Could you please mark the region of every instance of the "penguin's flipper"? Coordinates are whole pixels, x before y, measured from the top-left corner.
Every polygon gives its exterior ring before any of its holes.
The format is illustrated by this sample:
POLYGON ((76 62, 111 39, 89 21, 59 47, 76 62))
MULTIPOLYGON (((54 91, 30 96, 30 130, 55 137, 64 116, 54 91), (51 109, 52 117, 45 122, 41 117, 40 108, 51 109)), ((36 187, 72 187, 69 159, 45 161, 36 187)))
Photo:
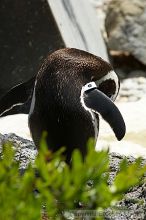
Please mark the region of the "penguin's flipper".
POLYGON ((0 100, 0 117, 2 117, 8 115, 23 113, 28 114, 29 112, 31 102, 31 98, 33 90, 33 88, 35 81, 35 76, 26 82, 22 83, 21 83, 17 85, 7 92, 0 100))
POLYGON ((100 114, 105 121, 109 123, 109 124, 113 130, 118 140, 120 140, 124 137, 126 130, 126 128, 124 120, 119 110, 109 97, 108 97, 103 93, 97 89, 96 85, 94 85, 96 83, 93 83, 88 84, 89 88, 87 89, 85 88, 83 95, 84 104, 85 104, 87 108, 91 109, 93 112, 98 113, 100 114), (93 86, 91 85, 93 84, 93 86))

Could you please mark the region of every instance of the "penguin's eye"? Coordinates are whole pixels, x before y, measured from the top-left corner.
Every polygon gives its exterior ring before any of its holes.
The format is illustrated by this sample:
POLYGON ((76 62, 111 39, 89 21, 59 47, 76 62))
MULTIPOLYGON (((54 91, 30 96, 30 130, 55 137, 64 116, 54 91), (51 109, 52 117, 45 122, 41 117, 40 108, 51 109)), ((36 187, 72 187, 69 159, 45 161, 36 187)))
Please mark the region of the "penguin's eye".
POLYGON ((115 80, 109 79, 107 80, 102 82, 98 87, 98 89, 108 96, 110 99, 114 94, 115 96, 116 89, 116 85, 114 81, 115 80))
POLYGON ((91 76, 91 81, 96 81, 96 80, 95 76, 91 76))

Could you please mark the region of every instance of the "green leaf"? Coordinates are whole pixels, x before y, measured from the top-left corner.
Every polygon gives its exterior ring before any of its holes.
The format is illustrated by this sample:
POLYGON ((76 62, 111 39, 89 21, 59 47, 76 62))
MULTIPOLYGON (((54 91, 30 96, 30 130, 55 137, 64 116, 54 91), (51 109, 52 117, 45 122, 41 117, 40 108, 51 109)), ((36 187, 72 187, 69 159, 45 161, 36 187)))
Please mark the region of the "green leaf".
POLYGON ((139 184, 140 184, 142 176, 145 174, 146 170, 146 165, 142 167, 141 164, 141 158, 139 158, 132 164, 128 165, 128 162, 125 160, 123 160, 120 166, 121 169, 117 175, 114 181, 114 184, 113 184, 116 189, 117 192, 125 192, 129 190, 130 188, 135 186, 139 184))
MULTIPOLYGON (((15 153, 12 145, 8 143, 4 146, 1 154, 0 165, 0 219, 5 220, 9 219, 10 220, 14 219, 19 220, 29 219, 32 220, 41 219, 42 213, 48 217, 48 219, 63 219, 62 212, 80 209, 78 204, 82 204, 82 210, 104 210, 104 208, 110 207, 118 201, 123 198, 125 192, 127 192, 131 187, 136 186, 144 181, 143 177, 146 172, 146 165, 142 165, 142 161, 139 157, 134 163, 129 165, 127 160, 125 159, 121 162, 119 171, 114 180, 113 184, 110 187, 108 183, 109 171, 109 158, 108 151, 100 151, 96 152, 94 148, 94 139, 90 139, 87 148, 87 154, 83 161, 83 159, 79 150, 75 150, 72 155, 72 164, 69 166, 64 160, 64 152, 65 148, 61 148, 58 152, 53 153, 49 151, 44 136, 42 140, 39 152, 33 165, 30 163, 22 177, 19 173, 19 162, 14 160, 15 153), (36 177, 35 172, 37 169, 39 176, 36 177)), ((96 219, 102 219, 100 216, 96 219)))

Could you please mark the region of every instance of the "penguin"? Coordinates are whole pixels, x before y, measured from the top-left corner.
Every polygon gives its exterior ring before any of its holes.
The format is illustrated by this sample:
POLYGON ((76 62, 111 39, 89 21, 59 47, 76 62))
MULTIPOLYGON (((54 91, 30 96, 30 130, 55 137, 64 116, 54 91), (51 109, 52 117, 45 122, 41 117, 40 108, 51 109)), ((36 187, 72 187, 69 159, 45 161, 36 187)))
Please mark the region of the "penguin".
POLYGON ((97 141, 99 129, 99 114, 108 123, 113 130, 118 140, 121 140, 124 136, 126 131, 126 127, 122 116, 114 102, 118 94, 120 85, 118 77, 109 63, 97 56, 81 50, 73 48, 64 48, 56 51, 48 55, 48 56, 44 61, 37 75, 33 76, 29 81, 20 84, 12 88, 0 101, 0 117, 12 114, 24 113, 29 115, 28 121, 31 134, 37 148, 39 149, 40 141, 43 131, 48 132, 47 140, 48 148, 54 152, 63 146, 66 146, 66 159, 68 163, 71 159, 72 151, 76 148, 78 148, 84 157, 87 151, 86 146, 88 139, 92 136, 97 141))
POLYGON ((52 152, 56 151, 63 146, 67 147, 65 153, 67 162, 70 163, 72 153, 75 148, 79 149, 84 159, 87 152, 86 144, 90 137, 94 138, 96 143, 99 131, 99 114, 109 124, 117 139, 120 140, 124 137, 126 130, 125 122, 120 112, 114 103, 115 100, 118 94, 120 85, 119 80, 111 65, 100 57, 96 56, 85 51, 73 48, 63 48, 65 49, 60 49, 48 55, 48 56, 44 61, 35 79, 31 100, 28 122, 32 138, 38 150, 40 146, 40 140, 44 131, 48 132, 46 140, 48 147, 52 152))
POLYGON ((2 97, 0 100, 0 117, 3 117, 8 115, 19 114, 19 113, 28 114, 30 109, 32 94, 36 76, 33 76, 32 78, 25 82, 17 85, 12 88, 4 95, 2 97))

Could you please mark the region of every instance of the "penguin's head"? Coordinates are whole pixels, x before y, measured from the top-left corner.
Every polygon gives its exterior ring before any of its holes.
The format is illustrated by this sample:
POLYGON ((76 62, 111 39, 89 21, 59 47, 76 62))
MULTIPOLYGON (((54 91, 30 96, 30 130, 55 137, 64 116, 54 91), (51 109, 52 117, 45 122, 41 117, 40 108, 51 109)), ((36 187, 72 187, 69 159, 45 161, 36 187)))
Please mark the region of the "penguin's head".
POLYGON ((61 84, 65 83, 66 80, 70 85, 72 81, 74 84, 74 80, 75 78, 76 85, 79 89, 86 84, 93 81, 96 83, 98 89, 106 95, 113 101, 115 100, 118 94, 120 85, 119 80, 117 75, 114 71, 111 65, 100 57, 94 55, 84 51, 78 49, 72 48, 64 48, 66 49, 61 49, 56 51, 48 56, 48 57, 45 61, 40 71, 40 73, 44 72, 47 67, 49 67, 49 73, 51 70, 54 74, 53 78, 54 76, 55 80, 57 76, 58 80, 62 74, 62 81, 59 83, 61 84))
POLYGON ((119 90, 119 80, 116 74, 113 70, 110 64, 101 58, 89 53, 78 49, 70 48, 64 48, 56 51, 50 55, 48 57, 44 62, 37 76, 37 80, 41 79, 43 75, 47 75, 45 82, 49 78, 47 85, 57 92, 53 97, 58 97, 67 105, 72 101, 74 105, 80 103, 81 107, 86 111, 96 114, 100 114, 109 124, 113 130, 118 140, 120 140, 124 137, 125 133, 125 124, 122 116, 115 104, 113 102, 116 98, 118 94, 119 90))

